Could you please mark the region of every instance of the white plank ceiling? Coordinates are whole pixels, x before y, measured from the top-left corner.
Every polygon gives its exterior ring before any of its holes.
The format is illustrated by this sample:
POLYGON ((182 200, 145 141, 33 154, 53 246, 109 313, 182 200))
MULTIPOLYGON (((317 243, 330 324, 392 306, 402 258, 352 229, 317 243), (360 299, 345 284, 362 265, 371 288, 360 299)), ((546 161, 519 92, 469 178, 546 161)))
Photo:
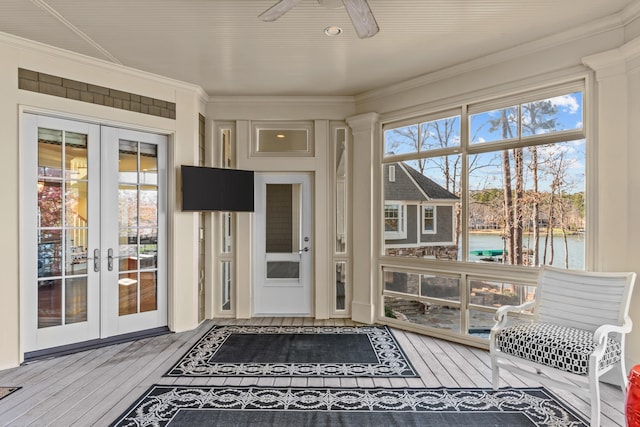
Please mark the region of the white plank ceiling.
POLYGON ((0 0, 0 31, 134 68, 199 85, 210 95, 355 95, 459 64, 574 28, 586 29, 606 19, 610 26, 622 25, 630 9, 638 5, 633 0, 368 0, 381 31, 371 39, 357 39, 345 8, 327 8, 315 0, 304 0, 279 20, 267 24, 256 17, 277 0, 0 0), (343 35, 327 37, 322 30, 331 24, 343 27, 343 35))

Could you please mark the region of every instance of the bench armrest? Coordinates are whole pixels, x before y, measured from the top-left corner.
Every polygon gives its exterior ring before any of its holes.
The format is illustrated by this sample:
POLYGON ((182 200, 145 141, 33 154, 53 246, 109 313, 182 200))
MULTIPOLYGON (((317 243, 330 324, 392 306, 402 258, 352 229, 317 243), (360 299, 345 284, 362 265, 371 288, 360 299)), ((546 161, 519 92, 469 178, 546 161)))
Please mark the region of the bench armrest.
POLYGON ((492 329, 493 330, 500 330, 506 325, 508 313, 513 312, 519 313, 527 310, 531 308, 535 305, 535 301, 529 301, 529 302, 516 306, 509 305, 500 307, 496 312, 495 317, 496 322, 492 329))

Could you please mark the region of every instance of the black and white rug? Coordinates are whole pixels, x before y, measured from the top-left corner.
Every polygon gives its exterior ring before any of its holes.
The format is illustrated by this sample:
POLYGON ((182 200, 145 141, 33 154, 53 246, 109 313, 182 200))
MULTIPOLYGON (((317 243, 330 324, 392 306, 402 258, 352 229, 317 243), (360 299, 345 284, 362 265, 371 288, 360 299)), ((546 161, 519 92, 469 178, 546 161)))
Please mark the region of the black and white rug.
POLYGON ((209 377, 222 376, 283 377, 418 377, 416 372, 389 329, 383 326, 341 327, 323 326, 213 326, 164 376, 209 377))
POLYGON ((292 426, 385 426, 389 425, 408 426, 496 426, 500 427, 543 426, 585 427, 587 422, 544 388, 503 389, 496 391, 489 389, 390 389, 284 388, 201 386, 170 386, 154 385, 111 425, 114 426, 292 426))

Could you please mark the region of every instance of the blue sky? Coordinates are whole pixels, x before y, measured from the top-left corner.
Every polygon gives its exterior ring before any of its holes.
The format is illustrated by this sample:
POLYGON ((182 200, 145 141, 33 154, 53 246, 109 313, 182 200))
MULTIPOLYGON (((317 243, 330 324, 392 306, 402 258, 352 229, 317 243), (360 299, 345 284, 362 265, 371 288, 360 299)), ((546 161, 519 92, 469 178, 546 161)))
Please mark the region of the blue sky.
MULTIPOLYGON (((561 176, 565 193, 584 191, 585 159, 585 140, 577 140, 537 146, 539 190, 548 191, 554 176, 561 176)), ((548 130, 539 125, 535 127, 535 134, 581 129, 583 125, 582 92, 577 92, 556 97, 544 99, 556 108, 556 113, 552 116, 536 115, 538 124, 551 118, 555 119, 554 127, 548 130)), ((502 111, 508 116, 510 129, 506 132, 508 138, 518 138, 517 108, 507 108, 475 114, 470 117, 470 135, 473 139, 472 145, 503 140, 504 129, 500 127, 491 131, 491 121, 500 117, 502 111)), ((477 157, 470 156, 471 167, 469 187, 473 190, 502 187, 502 178, 501 153, 497 152, 478 154, 477 157)), ((460 145, 460 117, 449 117, 430 122, 422 123, 423 143, 422 150, 460 145)), ((386 143, 385 150, 397 154, 416 152, 416 136, 418 132, 418 124, 398 128, 398 131, 389 130, 385 131, 386 143)), ((428 159, 424 174, 442 185, 444 180, 442 169, 443 158, 428 159)), ((523 138, 533 134, 527 129, 531 119, 527 114, 523 114, 522 120, 523 138)), ((531 182, 531 168, 525 166, 525 186, 531 182)), ((531 157, 531 149, 524 148, 525 165, 531 157)), ((449 156, 450 164, 456 159, 457 155, 449 156)), ((523 104, 522 111, 526 112, 526 104, 523 104)), ((416 167, 416 162, 411 161, 412 166, 416 167)))

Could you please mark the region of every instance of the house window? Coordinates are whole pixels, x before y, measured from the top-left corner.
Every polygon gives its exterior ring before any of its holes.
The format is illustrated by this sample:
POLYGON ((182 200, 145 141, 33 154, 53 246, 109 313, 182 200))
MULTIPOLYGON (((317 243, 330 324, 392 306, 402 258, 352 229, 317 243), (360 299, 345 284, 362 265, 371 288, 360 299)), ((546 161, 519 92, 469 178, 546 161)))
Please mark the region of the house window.
POLYGON ((385 204, 384 214, 385 234, 385 239, 394 239, 392 240, 404 239, 407 237, 405 225, 406 223, 406 210, 404 205, 399 203, 392 203, 388 204, 385 204))
POLYGON ((422 207, 422 234, 429 234, 436 233, 436 206, 424 205, 422 207))

